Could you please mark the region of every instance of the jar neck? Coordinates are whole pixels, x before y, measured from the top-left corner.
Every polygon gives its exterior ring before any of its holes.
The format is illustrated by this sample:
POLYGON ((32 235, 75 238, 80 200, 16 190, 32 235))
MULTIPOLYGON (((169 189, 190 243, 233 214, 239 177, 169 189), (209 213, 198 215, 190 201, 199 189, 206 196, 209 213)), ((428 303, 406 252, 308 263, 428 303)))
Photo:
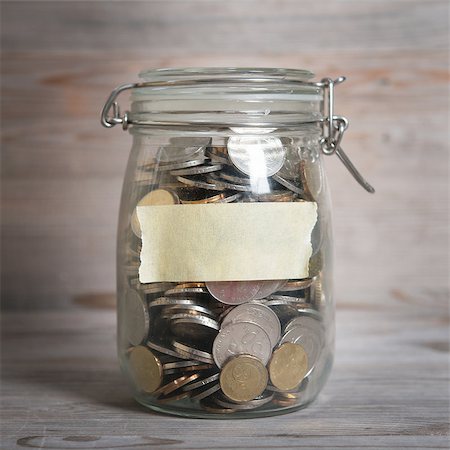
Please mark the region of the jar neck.
POLYGON ((283 69, 227 69, 167 69, 145 72, 140 75, 146 84, 132 90, 130 117, 133 123, 148 127, 164 127, 225 132, 235 128, 256 129, 259 134, 261 130, 292 130, 303 124, 317 124, 322 118, 323 89, 308 81, 313 75, 306 71, 283 69))

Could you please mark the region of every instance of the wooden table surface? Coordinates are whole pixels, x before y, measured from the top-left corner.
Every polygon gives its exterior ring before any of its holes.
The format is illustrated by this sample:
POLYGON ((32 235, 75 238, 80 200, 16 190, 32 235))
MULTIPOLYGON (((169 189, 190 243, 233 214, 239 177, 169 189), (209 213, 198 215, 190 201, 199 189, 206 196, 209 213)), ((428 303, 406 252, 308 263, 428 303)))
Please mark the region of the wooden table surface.
POLYGON ((48 312, 10 312, 3 314, 2 415, 3 449, 12 449, 26 447, 52 449, 166 448, 170 449, 295 448, 357 448, 372 449, 415 448, 420 449, 449 448, 449 371, 448 314, 445 298, 430 298, 427 303, 400 296, 395 301, 366 303, 359 306, 341 303, 337 311, 337 348, 335 365, 330 380, 317 401, 306 409, 286 415, 263 419, 218 421, 180 418, 148 412, 131 398, 119 371, 115 353, 115 316, 113 310, 88 307, 48 312))

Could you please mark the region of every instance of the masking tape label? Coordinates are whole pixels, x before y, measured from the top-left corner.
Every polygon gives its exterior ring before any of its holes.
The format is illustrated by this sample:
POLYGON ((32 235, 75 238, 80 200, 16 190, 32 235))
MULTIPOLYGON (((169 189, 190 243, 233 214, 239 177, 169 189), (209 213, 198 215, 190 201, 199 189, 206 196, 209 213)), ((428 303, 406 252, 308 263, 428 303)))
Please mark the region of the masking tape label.
POLYGON ((315 202, 262 202, 258 203, 228 203, 184 205, 137 206, 137 214, 142 232, 141 264, 139 270, 140 283, 195 281, 233 281, 279 279, 299 279, 308 277, 308 269, 309 259, 312 253, 311 232, 317 220, 317 206, 315 202))

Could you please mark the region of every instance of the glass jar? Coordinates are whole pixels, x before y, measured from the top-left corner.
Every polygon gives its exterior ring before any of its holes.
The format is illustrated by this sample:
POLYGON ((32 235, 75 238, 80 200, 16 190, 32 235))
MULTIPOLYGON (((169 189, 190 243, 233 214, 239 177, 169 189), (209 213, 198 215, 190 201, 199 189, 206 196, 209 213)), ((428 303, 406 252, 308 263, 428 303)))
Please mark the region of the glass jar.
POLYGON ((134 138, 123 187, 118 233, 117 273, 118 287, 118 350, 120 365, 137 401, 154 410, 190 417, 253 417, 274 415, 303 408, 315 399, 325 383, 332 367, 334 340, 334 309, 332 287, 332 238, 329 195, 322 165, 322 153, 341 152, 340 140, 347 125, 346 119, 333 115, 333 86, 344 79, 313 82, 309 71, 282 69, 155 69, 139 74, 144 82, 124 85, 113 91, 102 112, 102 124, 108 127, 121 123, 134 138), (126 89, 131 89, 131 110, 122 116, 115 98, 126 89))

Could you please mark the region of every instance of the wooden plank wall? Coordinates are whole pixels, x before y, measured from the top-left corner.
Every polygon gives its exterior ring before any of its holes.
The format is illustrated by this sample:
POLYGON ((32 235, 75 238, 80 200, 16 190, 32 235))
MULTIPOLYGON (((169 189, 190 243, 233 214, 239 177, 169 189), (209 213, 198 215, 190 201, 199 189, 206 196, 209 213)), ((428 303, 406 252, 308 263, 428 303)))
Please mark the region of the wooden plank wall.
POLYGON ((99 111, 110 90, 119 83, 136 80, 136 74, 143 68, 178 66, 274 66, 312 69, 319 77, 345 74, 349 80, 337 90, 337 111, 352 119, 344 144, 349 155, 378 190, 373 197, 358 187, 335 157, 326 161, 333 196, 336 246, 336 294, 339 304, 429 303, 430 307, 445 306, 448 292, 447 234, 448 230, 448 2, 444 0, 323 0, 311 2, 295 0, 262 0, 234 1, 114 1, 2 1, 2 302, 5 309, 69 307, 80 295, 113 293, 116 223, 121 185, 131 138, 120 129, 106 130, 99 125, 99 111))

